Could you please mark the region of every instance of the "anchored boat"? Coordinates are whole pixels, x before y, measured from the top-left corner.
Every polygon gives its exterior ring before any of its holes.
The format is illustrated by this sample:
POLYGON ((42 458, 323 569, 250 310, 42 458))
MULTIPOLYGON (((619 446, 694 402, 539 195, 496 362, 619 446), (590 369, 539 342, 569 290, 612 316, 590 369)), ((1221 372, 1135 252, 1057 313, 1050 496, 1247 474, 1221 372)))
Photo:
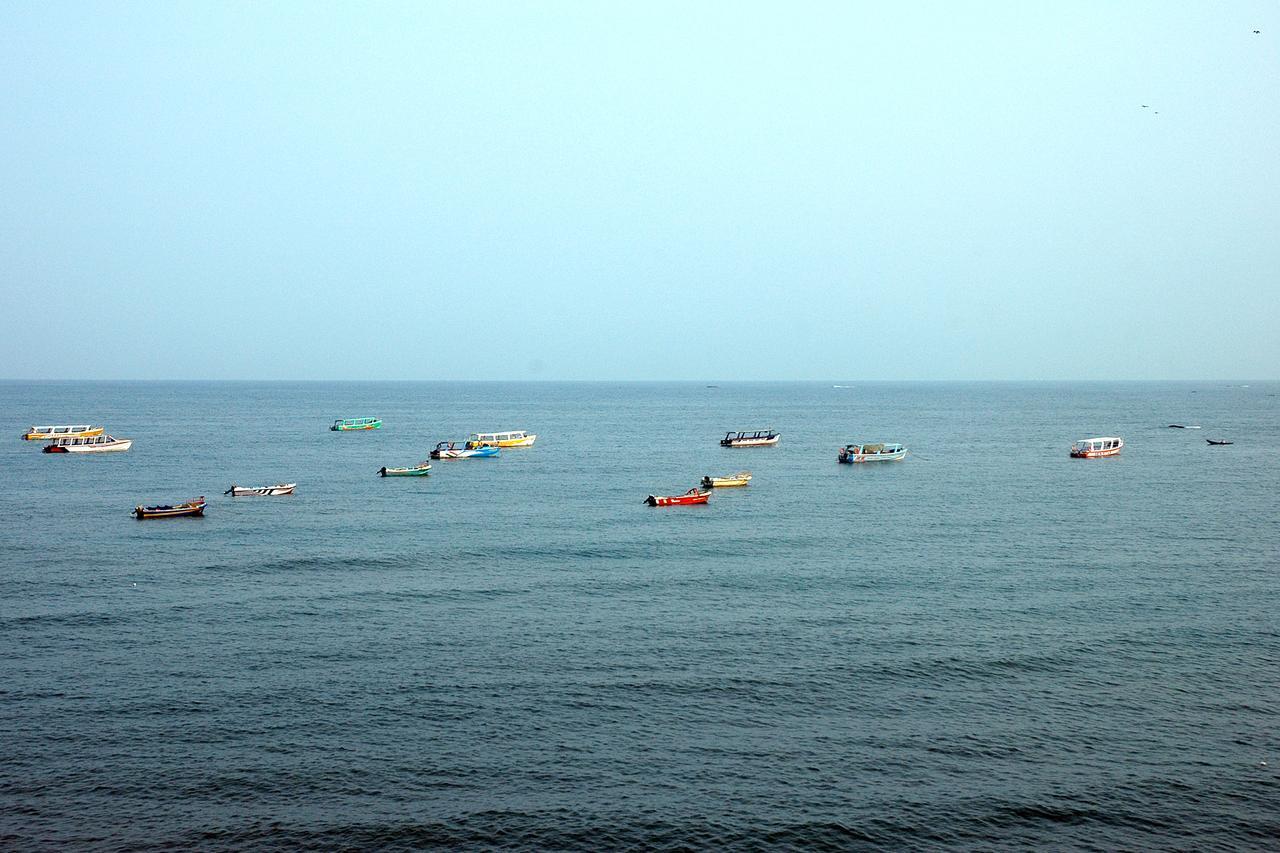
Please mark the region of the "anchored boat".
POLYGON ((771 429, 765 430, 728 432, 720 442, 721 447, 752 447, 777 445, 781 434, 771 429))
POLYGON ((157 518, 170 518, 179 517, 202 516, 206 505, 205 498, 201 497, 177 504, 148 506, 138 505, 132 513, 139 520, 157 518))
POLYGON ((20 436, 24 440, 42 440, 66 438, 83 438, 101 435, 104 431, 104 427, 94 427, 90 425, 53 425, 49 426, 33 426, 20 436))
POLYGON ((331 431, 354 431, 380 429, 382 421, 376 418, 355 418, 353 419, 342 419, 336 420, 330 428, 331 431))
POLYGON ((53 440, 43 448, 42 452, 49 453, 87 453, 127 451, 131 446, 133 440, 116 438, 109 435, 97 435, 92 437, 78 438, 61 438, 53 440))
POLYGON ((269 496, 292 495, 296 487, 295 483, 257 487, 242 487, 234 485, 223 493, 234 497, 247 496, 269 496))
POLYGON ((521 430, 514 431, 483 433, 474 433, 470 435, 466 443, 468 447, 491 446, 502 448, 532 446, 538 436, 521 430))
POLYGON ((1124 445, 1123 440, 1118 437, 1096 437, 1076 441, 1070 448, 1070 458, 1100 458, 1118 455, 1124 445))
POLYGON ((882 461, 895 461, 903 459, 907 452, 903 445, 895 443, 875 443, 873 444, 849 444, 839 449, 838 456, 838 462, 849 464, 882 461))
POLYGON ((431 465, 425 461, 416 466, 410 467, 382 467, 378 473, 383 477, 414 476, 420 476, 427 475, 431 469, 431 465))
POLYGON ((448 459, 483 458, 497 457, 501 450, 497 447, 484 445, 472 447, 467 443, 463 443, 442 441, 430 452, 430 457, 437 460, 448 459))
POLYGON ((753 477, 750 471, 743 471, 728 476, 720 477, 714 477, 706 474, 702 479, 701 484, 703 489, 747 486, 753 477))
POLYGON ((710 495, 710 491, 701 491, 697 488, 693 488, 683 495, 667 496, 649 495, 644 502, 653 507, 701 504, 706 504, 710 495))

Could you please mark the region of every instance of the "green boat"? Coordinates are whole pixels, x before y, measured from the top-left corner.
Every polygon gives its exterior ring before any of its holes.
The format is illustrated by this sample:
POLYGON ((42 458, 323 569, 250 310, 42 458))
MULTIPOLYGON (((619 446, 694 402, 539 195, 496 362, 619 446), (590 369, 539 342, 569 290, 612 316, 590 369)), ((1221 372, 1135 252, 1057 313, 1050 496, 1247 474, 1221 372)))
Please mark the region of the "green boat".
POLYGON ((427 475, 431 469, 431 465, 425 461, 413 467, 382 467, 378 472, 382 477, 403 476, 420 476, 427 475))
POLYGON ((333 431, 347 431, 379 429, 382 424, 382 420, 375 418, 356 418, 352 419, 342 419, 336 420, 330 428, 333 431))

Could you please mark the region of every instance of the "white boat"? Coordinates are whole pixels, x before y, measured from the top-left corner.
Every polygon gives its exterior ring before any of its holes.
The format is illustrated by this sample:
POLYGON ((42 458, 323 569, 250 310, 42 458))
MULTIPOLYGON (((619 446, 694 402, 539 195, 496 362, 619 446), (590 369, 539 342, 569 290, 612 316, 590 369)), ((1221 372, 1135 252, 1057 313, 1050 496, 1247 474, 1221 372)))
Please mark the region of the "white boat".
POLYGON ((492 446, 503 448, 532 446, 536 440, 537 435, 521 430, 484 433, 474 433, 469 436, 466 447, 492 446))
POLYGON ((1118 455, 1125 444, 1120 437, 1096 437, 1076 441, 1072 444, 1069 454, 1071 458, 1104 458, 1118 455))
POLYGON ((903 459, 907 452, 903 445, 895 443, 874 443, 870 444, 849 444, 839 449, 838 456, 838 462, 849 464, 884 461, 897 461, 903 459))
POLYGON ((290 483, 259 487, 242 487, 234 485, 224 493, 234 497, 245 496, 269 496, 292 495, 296 487, 296 483, 290 483))
POLYGON ((64 425, 32 426, 20 437, 25 440, 44 440, 64 438, 76 438, 91 437, 101 435, 104 431, 104 427, 96 427, 87 425, 64 425))
POLYGON ((84 438, 61 438, 53 440, 42 449, 44 453, 87 453, 128 451, 131 446, 132 440, 115 438, 109 435, 100 435, 84 438))
POLYGON ((780 433, 770 429, 765 430, 730 432, 719 442, 722 447, 751 447, 776 445, 780 438, 780 433))

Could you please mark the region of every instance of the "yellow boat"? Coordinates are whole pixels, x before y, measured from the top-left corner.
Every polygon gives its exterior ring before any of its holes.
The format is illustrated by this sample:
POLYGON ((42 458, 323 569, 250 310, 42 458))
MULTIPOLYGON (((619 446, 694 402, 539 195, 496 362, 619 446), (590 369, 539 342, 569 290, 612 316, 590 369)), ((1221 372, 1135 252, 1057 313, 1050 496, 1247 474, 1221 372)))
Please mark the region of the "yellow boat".
POLYGON ((57 425, 53 426, 32 426, 20 437, 26 440, 43 440, 69 438, 87 438, 101 435, 104 431, 104 427, 94 427, 90 425, 57 425))
POLYGON ((701 484, 703 488, 724 487, 732 487, 747 486, 752 478, 752 474, 748 471, 744 471, 725 477, 714 477, 707 475, 702 479, 701 484))
POLYGON ((473 433, 469 437, 465 446, 472 448, 486 446, 503 448, 532 446, 537 438, 536 434, 531 434, 524 431, 505 431, 507 432, 473 433))

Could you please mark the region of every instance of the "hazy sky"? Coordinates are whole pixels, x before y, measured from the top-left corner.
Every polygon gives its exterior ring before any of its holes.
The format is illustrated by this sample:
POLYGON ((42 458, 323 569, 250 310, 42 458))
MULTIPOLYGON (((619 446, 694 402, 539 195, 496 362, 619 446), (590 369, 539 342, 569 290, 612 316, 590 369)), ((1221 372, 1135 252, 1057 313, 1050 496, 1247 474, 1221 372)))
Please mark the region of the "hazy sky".
POLYGON ((1280 376, 1280 4, 1255 3, 1020 3, 456 3, 0 3, 0 376, 23 378, 721 378, 1274 378, 1280 376))

